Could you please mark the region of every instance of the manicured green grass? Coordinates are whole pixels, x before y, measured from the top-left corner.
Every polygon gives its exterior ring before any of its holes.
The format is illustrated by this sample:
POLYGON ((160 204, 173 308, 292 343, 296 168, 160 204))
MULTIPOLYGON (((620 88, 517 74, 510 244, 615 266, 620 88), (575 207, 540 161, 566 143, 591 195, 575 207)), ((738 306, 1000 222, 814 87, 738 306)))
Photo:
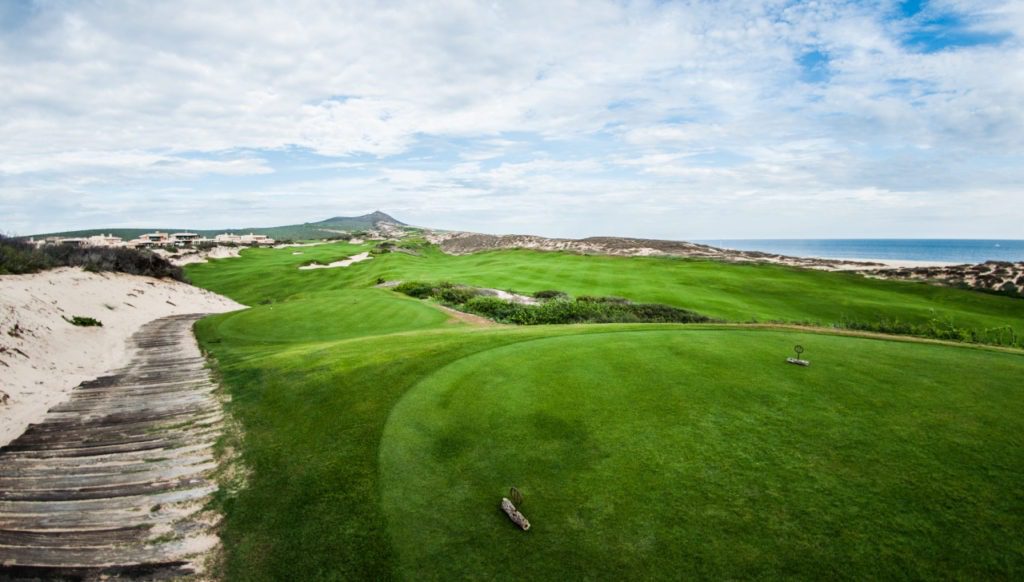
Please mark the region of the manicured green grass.
POLYGON ((972 348, 718 326, 620 325, 476 328, 447 322, 428 304, 371 287, 377 278, 442 280, 525 290, 550 288, 673 304, 713 315, 767 312, 763 319, 813 320, 814 314, 831 317, 850 305, 909 317, 932 308, 978 324, 1021 322, 1020 301, 981 294, 791 270, 687 261, 615 259, 514 252, 465 257, 385 255, 343 269, 297 270, 309 258, 329 262, 366 249, 348 244, 290 250, 248 249, 241 258, 189 266, 191 280, 255 306, 251 311, 210 317, 197 323, 198 338, 213 357, 231 399, 228 408, 244 429, 240 455, 249 469, 246 489, 223 499, 227 578, 241 580, 459 579, 902 578, 930 577, 1012 579, 1024 572, 1024 491, 1022 355, 972 348), (528 534, 515 530, 496 506, 512 484, 525 492, 524 511, 535 525, 528 534), (784 364, 795 343, 805 345, 810 369, 784 364), (811 303, 786 302, 789 288, 810 289, 811 303))
POLYGON ((284 343, 328 341, 354 337, 437 327, 446 323, 449 318, 446 314, 422 302, 381 289, 354 289, 347 290, 298 294, 284 301, 265 305, 226 315, 220 323, 219 332, 222 340, 244 343, 284 343))
POLYGON ((281 298, 305 290, 319 291, 371 286, 379 279, 442 281, 530 292, 553 288, 573 294, 614 295, 645 303, 661 303, 689 309, 708 316, 736 322, 763 321, 805 322, 820 325, 841 324, 844 320, 864 322, 899 321, 918 324, 936 320, 979 331, 1012 326, 1018 337, 1024 336, 1024 304, 1022 300, 919 283, 875 280, 852 274, 814 271, 771 265, 721 263, 679 259, 606 257, 524 251, 501 251, 456 257, 428 248, 421 257, 400 253, 386 254, 348 268, 299 271, 297 266, 314 258, 326 263, 369 248, 341 244, 302 248, 304 255, 294 256, 291 250, 252 249, 244 252, 246 261, 228 260, 190 266, 186 273, 197 283, 251 305, 266 297, 281 298))
POLYGON ((413 387, 392 411, 380 448, 382 497, 402 577, 448 579, 614 579, 857 578, 998 578, 1024 566, 1019 535, 1024 529, 1023 460, 1024 418, 1005 413, 1023 404, 1019 383, 1023 359, 981 352, 955 353, 948 348, 822 336, 687 330, 578 335, 522 342, 459 359, 413 387), (525 494, 523 509, 534 527, 524 535, 497 509, 497 502, 513 484, 525 494), (805 370, 785 364, 780 356, 795 342, 806 344, 814 365, 805 370), (985 371, 950 382, 964 368, 985 371))

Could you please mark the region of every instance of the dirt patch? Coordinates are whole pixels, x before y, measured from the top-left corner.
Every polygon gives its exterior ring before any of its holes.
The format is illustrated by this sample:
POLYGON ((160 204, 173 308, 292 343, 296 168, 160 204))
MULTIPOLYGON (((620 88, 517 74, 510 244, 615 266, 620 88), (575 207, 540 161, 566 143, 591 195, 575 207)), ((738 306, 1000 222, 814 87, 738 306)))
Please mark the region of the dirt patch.
POLYGON ((435 307, 448 314, 452 320, 463 322, 473 326, 482 327, 496 327, 501 325, 487 318, 477 315, 463 312, 438 304, 431 304, 435 307))

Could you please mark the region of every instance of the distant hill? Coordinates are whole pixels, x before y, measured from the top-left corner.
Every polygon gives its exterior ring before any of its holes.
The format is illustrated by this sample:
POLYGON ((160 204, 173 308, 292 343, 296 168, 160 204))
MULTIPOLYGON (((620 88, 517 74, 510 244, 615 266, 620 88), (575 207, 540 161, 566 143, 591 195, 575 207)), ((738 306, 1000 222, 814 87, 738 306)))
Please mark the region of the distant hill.
POLYGON ((157 228, 103 228, 40 234, 33 235, 38 238, 50 236, 69 237, 86 237, 104 233, 109 233, 127 240, 137 238, 139 235, 156 231, 167 232, 195 232, 201 235, 211 237, 221 233, 242 234, 251 232, 267 235, 278 240, 290 239, 297 240, 319 239, 346 232, 372 229, 382 224, 400 226, 408 226, 380 210, 366 215, 354 217, 334 217, 318 222, 269 227, 251 227, 231 229, 217 229, 211 230, 161 227, 157 228))

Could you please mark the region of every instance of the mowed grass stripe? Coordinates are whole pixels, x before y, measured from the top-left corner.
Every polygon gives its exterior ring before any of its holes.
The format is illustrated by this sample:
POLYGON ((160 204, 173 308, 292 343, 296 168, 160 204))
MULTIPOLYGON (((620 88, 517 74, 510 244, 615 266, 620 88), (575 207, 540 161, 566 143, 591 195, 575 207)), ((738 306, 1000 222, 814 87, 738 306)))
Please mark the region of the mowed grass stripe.
POLYGON ((219 324, 220 336, 242 343, 283 343, 328 341, 370 335, 381 335, 394 332, 433 328, 443 325, 450 319, 448 315, 422 302, 381 289, 352 289, 346 290, 298 294, 283 302, 264 305, 225 316, 219 324))

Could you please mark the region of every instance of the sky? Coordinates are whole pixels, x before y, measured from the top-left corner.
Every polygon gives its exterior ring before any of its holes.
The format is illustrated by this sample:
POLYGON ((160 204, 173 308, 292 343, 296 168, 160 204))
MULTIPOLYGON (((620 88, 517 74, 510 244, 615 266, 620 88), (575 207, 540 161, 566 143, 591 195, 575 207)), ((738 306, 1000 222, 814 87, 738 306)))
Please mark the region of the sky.
POLYGON ((536 2, 153 1, 1 1, 0 6, 0 233, 26 234, 83 228, 146 226, 209 228, 282 225, 382 210, 407 223, 448 229, 561 236, 621 235, 671 239, 770 238, 1024 238, 1024 0, 798 1, 769 0, 654 2, 544 0, 536 2))

